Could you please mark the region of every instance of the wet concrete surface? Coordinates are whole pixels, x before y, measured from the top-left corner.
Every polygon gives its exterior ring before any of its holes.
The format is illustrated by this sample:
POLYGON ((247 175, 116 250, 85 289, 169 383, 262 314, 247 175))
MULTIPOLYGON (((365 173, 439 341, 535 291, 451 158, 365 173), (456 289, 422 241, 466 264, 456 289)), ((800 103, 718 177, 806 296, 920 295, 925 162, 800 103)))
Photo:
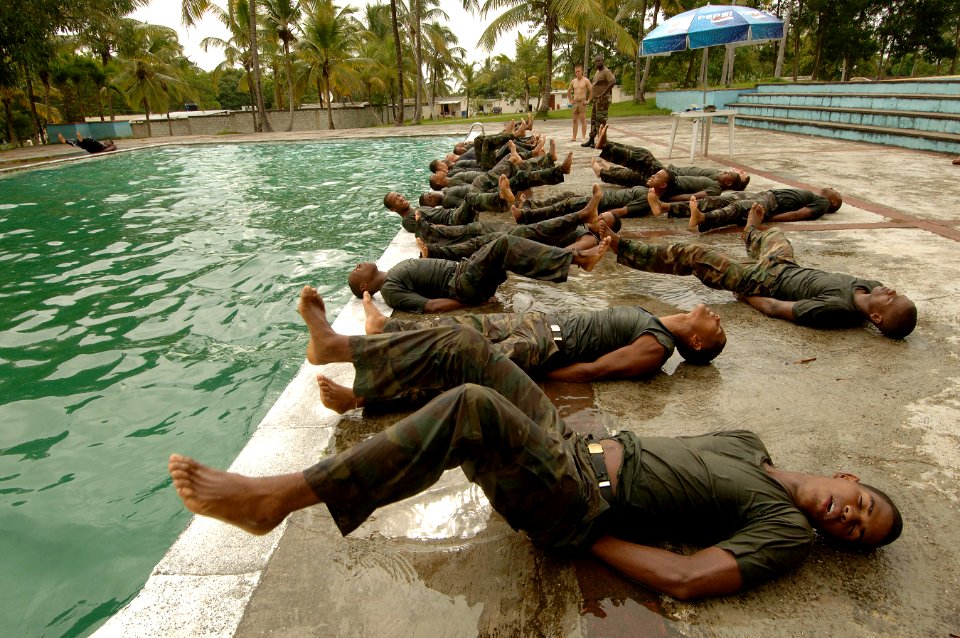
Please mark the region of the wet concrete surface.
MULTIPOLYGON (((692 366, 674 355, 659 375, 643 380, 546 387, 574 427, 655 435, 696 434, 721 429, 747 428, 758 432, 780 468, 826 474, 846 470, 892 495, 906 522, 900 541, 870 553, 850 553, 820 539, 802 567, 753 591, 706 601, 679 602, 637 586, 590 558, 571 559, 543 553, 491 511, 481 492, 453 470, 425 494, 380 510, 348 538, 341 538, 323 506, 296 513, 278 534, 276 547, 251 587, 235 636, 937 636, 960 634, 960 364, 960 249, 948 232, 960 219, 960 169, 945 156, 902 149, 738 128, 734 164, 763 173, 752 180, 750 190, 786 185, 831 186, 857 202, 813 223, 783 224, 800 264, 877 279, 915 299, 919 310, 919 327, 904 341, 891 341, 870 327, 828 331, 809 329, 763 316, 725 292, 710 290, 696 280, 626 270, 608 255, 591 274, 573 270, 569 282, 553 285, 511 277, 487 311, 582 310, 636 303, 659 315, 688 310, 703 301, 720 314, 729 337, 725 351, 710 366, 692 366), (882 211, 898 213, 896 225, 882 211)), ((305 447, 333 454, 382 429, 403 415, 354 411, 331 421, 305 447)), ((612 120, 610 139, 646 146, 665 157, 670 127, 669 118, 612 120)), ((588 163, 598 152, 568 142, 568 123, 551 123, 538 127, 556 137, 561 152, 575 151, 575 168, 564 187, 586 193, 595 179, 588 163)), ((693 238, 680 219, 625 219, 624 234, 662 242, 693 238)), ((304 365, 293 407, 295 427, 306 427, 309 415, 323 411, 310 380, 320 369, 304 365)), ((746 258, 738 234, 714 231, 695 239, 746 258)), ((728 164, 725 139, 715 138, 711 157, 698 164, 728 164)), ((337 323, 362 331, 359 310, 347 308, 337 323)), ((326 373, 348 384, 353 376, 348 366, 329 367, 326 373)), ((685 164, 689 138, 680 133, 674 163, 685 164)), ((207 634, 202 628, 183 626, 179 635, 207 634)), ((286 456, 290 471, 307 450, 286 456)), ((410 255, 412 240, 399 253, 410 255)))

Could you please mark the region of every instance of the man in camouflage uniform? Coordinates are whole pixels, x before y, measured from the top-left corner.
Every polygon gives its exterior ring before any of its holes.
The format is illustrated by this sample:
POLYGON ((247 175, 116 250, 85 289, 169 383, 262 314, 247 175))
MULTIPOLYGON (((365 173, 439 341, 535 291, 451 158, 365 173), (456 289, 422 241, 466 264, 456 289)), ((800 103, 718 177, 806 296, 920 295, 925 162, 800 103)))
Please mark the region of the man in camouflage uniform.
POLYGON ((421 220, 434 224, 459 226, 476 222, 480 211, 496 212, 505 210, 513 200, 513 194, 508 185, 505 188, 490 192, 483 192, 470 188, 464 195, 458 204, 448 207, 434 205, 413 207, 399 192, 391 191, 386 194, 383 201, 387 209, 400 215, 402 227, 409 232, 416 232, 418 224, 416 218, 418 212, 421 220))
POLYGON ((575 264, 585 270, 591 270, 606 250, 607 242, 591 249, 572 252, 538 243, 525 238, 500 233, 468 259, 458 262, 436 259, 409 259, 402 261, 388 271, 380 271, 373 262, 360 263, 348 278, 349 287, 358 298, 365 292, 372 294, 380 291, 385 301, 393 308, 416 313, 442 312, 484 303, 492 297, 509 272, 544 281, 561 282, 566 281, 570 265, 575 264))
POLYGON ((793 248, 782 231, 776 228, 761 232, 758 227, 764 215, 763 206, 753 203, 743 233, 747 253, 755 262, 746 265, 720 252, 701 244, 683 242, 661 245, 646 244, 638 240, 621 239, 601 226, 601 234, 610 239, 610 246, 616 252, 618 263, 646 272, 695 276, 708 287, 730 291, 764 314, 810 327, 829 328, 853 326, 868 320, 890 338, 904 338, 916 326, 917 310, 911 300, 877 281, 865 280, 849 275, 800 267, 794 260, 793 248))
POLYGON ((597 71, 593 78, 589 100, 592 105, 591 114, 591 127, 588 139, 580 146, 587 147, 592 147, 601 127, 606 125, 613 87, 616 83, 614 75, 604 64, 604 57, 597 54, 593 60, 597 71))

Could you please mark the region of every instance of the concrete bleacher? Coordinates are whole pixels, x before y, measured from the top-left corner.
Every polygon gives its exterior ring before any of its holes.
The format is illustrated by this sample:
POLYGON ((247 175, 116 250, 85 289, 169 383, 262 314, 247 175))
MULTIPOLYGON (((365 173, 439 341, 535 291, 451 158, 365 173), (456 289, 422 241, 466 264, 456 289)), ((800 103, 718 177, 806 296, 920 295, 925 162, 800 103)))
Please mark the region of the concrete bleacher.
POLYGON ((960 154, 960 77, 945 78, 828 83, 761 84, 753 91, 742 92, 732 101, 728 101, 724 107, 738 110, 737 125, 858 141, 871 142, 921 150, 960 154))

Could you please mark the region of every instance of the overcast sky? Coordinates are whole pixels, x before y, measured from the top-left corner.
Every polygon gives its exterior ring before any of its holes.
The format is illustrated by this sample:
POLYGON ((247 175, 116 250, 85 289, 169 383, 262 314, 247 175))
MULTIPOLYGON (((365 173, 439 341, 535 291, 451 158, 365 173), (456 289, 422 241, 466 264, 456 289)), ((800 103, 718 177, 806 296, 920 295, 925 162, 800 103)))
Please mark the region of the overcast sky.
MULTIPOLYGON (((188 29, 181 24, 181 0, 151 0, 148 5, 135 11, 130 17, 148 23, 166 26, 176 29, 187 57, 205 70, 211 70, 223 60, 221 50, 212 48, 206 54, 200 46, 200 41, 209 36, 227 38, 228 34, 225 28, 213 18, 206 17, 196 26, 188 29)), ((495 16, 484 20, 463 10, 461 0, 440 0, 440 6, 450 17, 449 26, 459 39, 460 46, 467 50, 467 61, 482 62, 487 56, 503 54, 513 57, 517 31, 505 34, 492 52, 487 52, 477 48, 477 40, 495 16)), ((346 2, 337 2, 338 6, 352 5, 358 8, 358 16, 365 5, 373 3, 377 0, 350 0, 346 2)), ((525 36, 529 33, 529 26, 521 29, 525 36)))

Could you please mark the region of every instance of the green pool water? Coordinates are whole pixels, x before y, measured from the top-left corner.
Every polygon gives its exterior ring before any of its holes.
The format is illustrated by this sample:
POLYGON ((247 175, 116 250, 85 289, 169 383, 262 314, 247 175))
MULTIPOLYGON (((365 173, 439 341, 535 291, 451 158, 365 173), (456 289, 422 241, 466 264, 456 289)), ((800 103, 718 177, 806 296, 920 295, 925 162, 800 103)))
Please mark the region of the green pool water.
POLYGON ((452 137, 278 144, 245 144, 165 148, 128 153, 0 178, 0 588, 0 627, 6 636, 71 636, 87 634, 134 596, 189 518, 169 485, 164 463, 171 450, 204 450, 204 460, 216 466, 228 466, 302 363, 306 339, 294 306, 297 293, 306 282, 318 286, 333 317, 349 297, 345 276, 358 261, 375 260, 399 230, 399 219, 381 206, 384 193, 392 188, 413 196, 426 185, 428 161, 453 147, 452 137))

